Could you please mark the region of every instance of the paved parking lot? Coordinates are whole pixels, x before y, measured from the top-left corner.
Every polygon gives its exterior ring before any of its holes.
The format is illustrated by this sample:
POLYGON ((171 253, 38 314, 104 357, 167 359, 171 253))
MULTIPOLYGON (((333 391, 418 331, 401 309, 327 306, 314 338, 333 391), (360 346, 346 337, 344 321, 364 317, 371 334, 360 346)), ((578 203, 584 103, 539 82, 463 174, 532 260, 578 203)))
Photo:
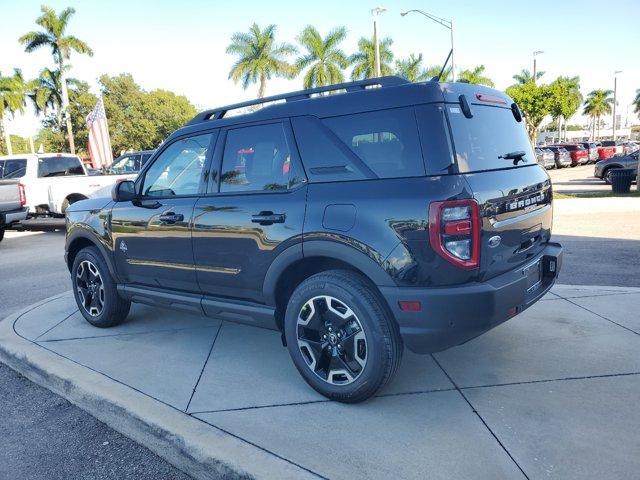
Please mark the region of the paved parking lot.
POLYGON ((553 183, 554 191, 565 193, 573 193, 589 191, 610 191, 611 187, 602 180, 593 176, 594 172, 594 164, 580 166, 549 170, 548 171, 553 183))
POLYGON ((79 315, 70 292, 16 319, 15 332, 58 358, 75 363, 111 381, 131 387, 134 394, 150 398, 159 406, 169 406, 216 429, 232 435, 304 472, 327 478, 598 478, 632 478, 640 468, 640 437, 637 433, 640 415, 635 403, 640 393, 640 323, 636 312, 640 309, 640 289, 621 289, 560 286, 531 309, 474 341, 433 356, 406 354, 397 378, 374 400, 358 405, 344 405, 328 401, 309 388, 296 372, 276 332, 136 305, 126 324, 107 330, 93 328, 79 315))

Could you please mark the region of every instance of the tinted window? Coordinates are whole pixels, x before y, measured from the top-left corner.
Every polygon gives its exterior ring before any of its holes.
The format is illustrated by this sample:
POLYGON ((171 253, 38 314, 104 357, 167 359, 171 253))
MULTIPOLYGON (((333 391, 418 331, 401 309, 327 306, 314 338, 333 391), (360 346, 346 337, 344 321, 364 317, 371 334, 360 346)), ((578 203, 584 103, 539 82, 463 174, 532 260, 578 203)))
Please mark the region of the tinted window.
POLYGON ((38 177, 70 176, 75 175, 84 175, 85 173, 79 158, 74 156, 58 156, 54 157, 40 157, 38 160, 38 177))
POLYGON ((250 191, 273 191, 286 190, 303 179, 291 159, 291 152, 287 142, 282 124, 277 123, 234 129, 227 132, 222 165, 221 183, 220 192, 250 191))
POLYGON ((383 178, 410 177, 424 175, 425 171, 420 146, 415 116, 412 108, 401 108, 336 117, 326 118, 322 120, 376 175, 383 178))
POLYGON ((125 155, 115 160, 109 169, 109 172, 115 174, 119 174, 136 172, 140 170, 140 155, 125 155))
POLYGON ((26 172, 27 160, 25 159, 11 159, 7 160, 0 160, 0 178, 20 178, 24 176, 26 172))
POLYGON ((447 109, 453 135, 457 163, 461 172, 478 171, 514 167, 513 160, 500 157, 513 152, 526 152, 517 165, 522 166, 535 163, 536 159, 523 122, 517 122, 511 109, 506 108, 474 105, 472 108, 473 118, 466 118, 458 105, 447 104, 447 109))
POLYGON ((207 152, 212 137, 211 133, 198 136, 177 140, 161 153, 146 172, 143 190, 143 194, 147 196, 160 196, 165 197, 198 194, 207 152))
POLYGON ((141 165, 141 167, 144 166, 151 157, 154 154, 152 153, 144 153, 146 154, 142 154, 141 165))

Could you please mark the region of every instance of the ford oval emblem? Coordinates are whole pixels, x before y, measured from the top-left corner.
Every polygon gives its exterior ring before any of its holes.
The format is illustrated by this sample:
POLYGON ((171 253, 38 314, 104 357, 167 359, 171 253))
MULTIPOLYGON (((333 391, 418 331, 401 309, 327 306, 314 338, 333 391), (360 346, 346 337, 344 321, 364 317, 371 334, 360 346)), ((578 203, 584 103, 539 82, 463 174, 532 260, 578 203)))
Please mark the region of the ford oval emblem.
POLYGON ((492 237, 488 240, 488 244, 490 248, 495 248, 500 245, 501 241, 501 237, 497 235, 492 237))

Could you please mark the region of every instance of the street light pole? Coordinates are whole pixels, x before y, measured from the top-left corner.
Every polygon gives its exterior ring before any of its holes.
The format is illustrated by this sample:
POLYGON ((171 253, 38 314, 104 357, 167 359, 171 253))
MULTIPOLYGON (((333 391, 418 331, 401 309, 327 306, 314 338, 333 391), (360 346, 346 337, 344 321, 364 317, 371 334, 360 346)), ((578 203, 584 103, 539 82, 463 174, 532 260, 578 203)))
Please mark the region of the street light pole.
POLYGON ((616 140, 616 116, 617 94, 617 74, 622 73, 622 71, 615 71, 614 74, 614 92, 613 111, 613 115, 612 136, 612 140, 616 140))
POLYGON ((374 64, 375 74, 376 78, 381 76, 381 72, 380 51, 378 34, 377 27, 377 19, 380 14, 386 11, 386 9, 382 7, 377 7, 370 10, 373 18, 373 31, 374 53, 374 64))
POLYGON ((403 12, 401 12, 401 16, 405 16, 410 13, 418 13, 443 26, 450 30, 451 50, 451 61, 452 81, 456 82, 455 81, 455 73, 454 50, 454 29, 453 20, 447 20, 430 14, 418 9, 414 9, 403 12))
POLYGON ((536 82, 537 70, 536 56, 540 54, 544 53, 544 51, 534 51, 533 54, 533 72, 532 79, 535 85, 536 82))

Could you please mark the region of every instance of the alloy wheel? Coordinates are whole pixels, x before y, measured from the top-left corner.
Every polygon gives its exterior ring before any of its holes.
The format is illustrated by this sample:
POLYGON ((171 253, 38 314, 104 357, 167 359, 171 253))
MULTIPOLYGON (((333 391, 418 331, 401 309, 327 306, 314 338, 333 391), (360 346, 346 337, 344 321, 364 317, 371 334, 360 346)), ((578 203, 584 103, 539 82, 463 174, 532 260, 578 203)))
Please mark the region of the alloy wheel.
POLYGON ((99 316, 103 311, 105 299, 105 293, 103 280, 97 267, 90 260, 83 260, 78 266, 76 274, 76 287, 80 302, 86 312, 93 317, 99 316))
POLYGON ((296 328, 298 347, 309 369, 322 380, 333 385, 347 385, 355 381, 363 371, 367 361, 367 342, 365 333, 360 321, 354 312, 343 302, 331 296, 316 296, 307 301, 302 307, 298 315, 296 328))

